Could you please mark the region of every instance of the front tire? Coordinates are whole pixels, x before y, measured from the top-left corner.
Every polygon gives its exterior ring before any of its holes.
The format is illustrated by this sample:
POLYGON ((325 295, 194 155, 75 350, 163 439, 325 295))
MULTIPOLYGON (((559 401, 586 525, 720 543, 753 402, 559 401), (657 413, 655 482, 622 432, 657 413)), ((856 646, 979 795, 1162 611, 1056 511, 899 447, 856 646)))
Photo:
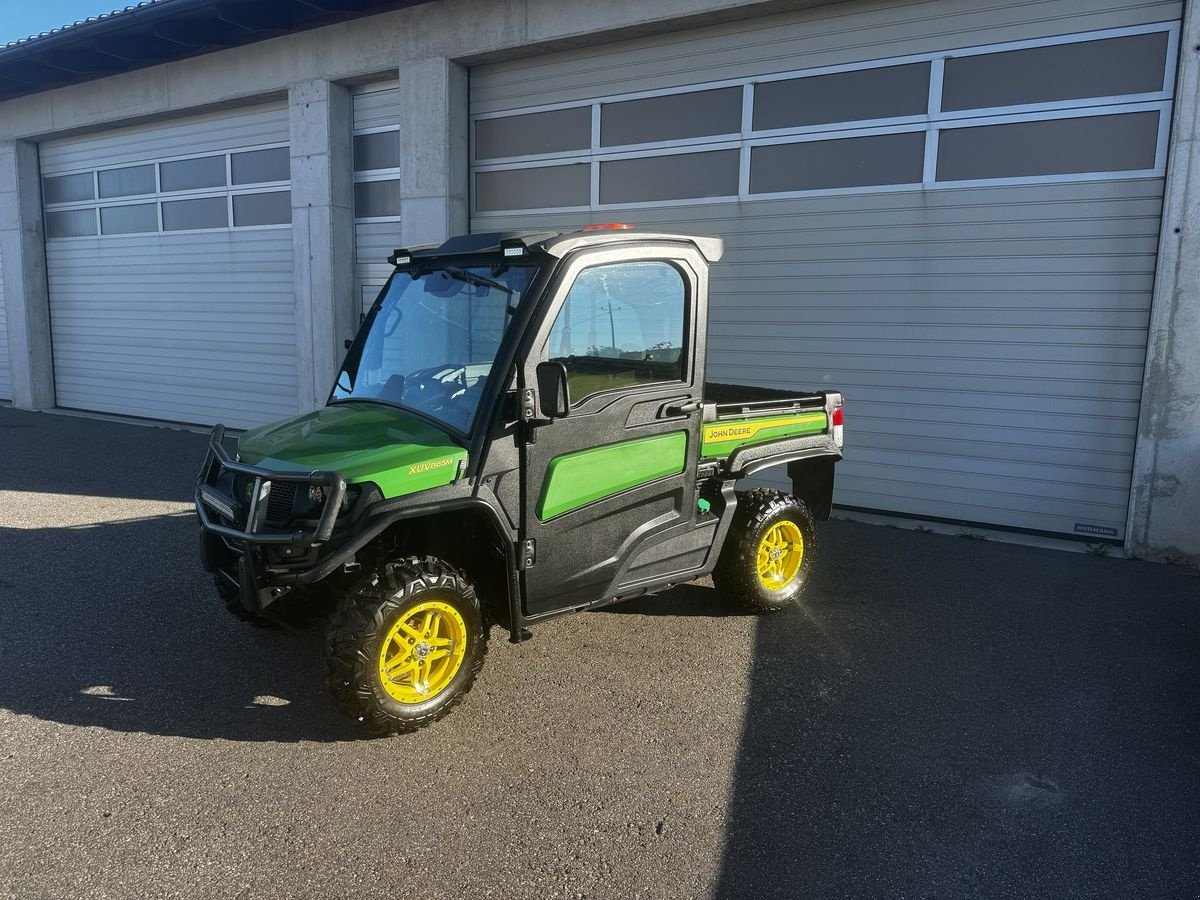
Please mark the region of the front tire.
POLYGON ((806 587, 815 562, 815 521, 806 505, 793 496, 772 489, 754 489, 740 497, 713 576, 714 585, 724 594, 751 611, 761 613, 778 612, 796 603, 806 587))
POLYGON ((220 575, 215 575, 213 579, 217 595, 228 612, 240 621, 262 628, 272 628, 276 624, 260 615, 256 614, 247 609, 241 601, 239 590, 220 575))
POLYGON ((414 731, 446 715, 468 692, 484 662, 487 638, 475 589, 461 571, 431 557, 392 562, 339 603, 328 624, 326 658, 330 692, 339 708, 373 734, 392 734, 414 731))

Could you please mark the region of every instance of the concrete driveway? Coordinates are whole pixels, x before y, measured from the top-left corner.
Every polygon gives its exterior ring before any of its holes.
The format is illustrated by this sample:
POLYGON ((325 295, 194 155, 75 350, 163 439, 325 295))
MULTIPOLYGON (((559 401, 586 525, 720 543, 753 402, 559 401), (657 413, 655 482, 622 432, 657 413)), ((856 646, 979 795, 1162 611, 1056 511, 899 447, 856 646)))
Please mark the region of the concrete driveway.
POLYGON ((0 897, 615 897, 1028 897, 1166 898, 1200 896, 1200 578, 1187 569, 839 522, 822 527, 822 571, 804 608, 767 620, 732 614, 711 587, 700 585, 541 626, 530 643, 513 647, 497 631, 477 689, 448 719, 413 737, 362 740, 326 703, 318 632, 263 631, 239 624, 221 609, 197 563, 195 526, 188 499, 205 438, 194 433, 0 410, 0 897))

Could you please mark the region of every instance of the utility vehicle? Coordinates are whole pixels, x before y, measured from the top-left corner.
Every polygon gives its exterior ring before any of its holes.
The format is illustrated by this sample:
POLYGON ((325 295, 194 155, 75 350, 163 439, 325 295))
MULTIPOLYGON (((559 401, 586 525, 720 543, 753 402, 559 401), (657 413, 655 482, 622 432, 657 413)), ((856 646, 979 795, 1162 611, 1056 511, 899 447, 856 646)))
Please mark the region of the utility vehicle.
POLYGON ((281 620, 300 606, 328 614, 326 653, 330 690, 339 707, 374 733, 408 732, 443 716, 468 691, 482 665, 491 622, 500 623, 518 643, 542 620, 667 588, 711 573, 720 595, 760 611, 776 611, 796 601, 814 566, 814 521, 830 514, 835 462, 842 458, 842 395, 705 382, 709 268, 724 250, 718 238, 647 232, 625 226, 592 226, 579 232, 479 234, 454 238, 436 247, 397 250, 388 260, 396 267, 348 349, 324 409, 243 433, 231 452, 222 425, 214 429, 196 489, 202 558, 229 610, 249 621, 281 620), (792 493, 760 488, 739 491, 739 481, 772 466, 786 466, 792 493))

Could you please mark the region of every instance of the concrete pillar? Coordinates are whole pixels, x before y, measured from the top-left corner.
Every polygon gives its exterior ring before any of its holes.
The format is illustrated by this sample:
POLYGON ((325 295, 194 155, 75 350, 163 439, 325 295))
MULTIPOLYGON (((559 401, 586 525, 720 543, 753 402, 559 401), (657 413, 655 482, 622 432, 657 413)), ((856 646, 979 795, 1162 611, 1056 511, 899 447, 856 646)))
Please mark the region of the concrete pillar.
POLYGON ((55 405, 48 294, 41 203, 39 162, 36 143, 22 141, 0 141, 0 263, 3 267, 4 293, 13 404, 25 409, 46 409, 55 405))
POLYGON ((343 340, 354 335, 358 320, 354 297, 354 243, 352 166, 351 104, 348 88, 322 80, 311 80, 289 86, 289 123, 291 166, 291 189, 299 392, 301 412, 323 406, 344 352, 343 340))
POLYGON ((398 70, 400 93, 400 167, 401 219, 398 247, 444 241, 447 237, 468 232, 468 80, 466 67, 445 58, 434 58, 405 63, 398 70))
POLYGON ((1129 525, 1126 549, 1130 555, 1162 560, 1200 562, 1200 119, 1196 105, 1200 99, 1200 6, 1192 2, 1185 6, 1176 106, 1169 148, 1167 178, 1132 485, 1129 525))

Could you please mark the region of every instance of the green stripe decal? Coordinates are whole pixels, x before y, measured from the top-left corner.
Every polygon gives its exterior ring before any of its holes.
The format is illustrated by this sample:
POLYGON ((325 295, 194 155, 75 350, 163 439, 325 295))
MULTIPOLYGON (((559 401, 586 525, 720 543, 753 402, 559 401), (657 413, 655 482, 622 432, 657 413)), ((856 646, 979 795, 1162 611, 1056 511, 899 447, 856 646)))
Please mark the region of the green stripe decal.
POLYGON ((774 440, 822 433, 827 425, 826 415, 824 411, 791 416, 726 420, 704 426, 703 432, 702 457, 709 458, 727 456, 740 447, 752 444, 759 444, 774 440))
POLYGON ((685 466, 687 438, 686 432, 679 431, 650 437, 626 441, 566 454, 555 458, 549 464, 536 510, 539 520, 544 521, 622 491, 683 471, 685 466))

